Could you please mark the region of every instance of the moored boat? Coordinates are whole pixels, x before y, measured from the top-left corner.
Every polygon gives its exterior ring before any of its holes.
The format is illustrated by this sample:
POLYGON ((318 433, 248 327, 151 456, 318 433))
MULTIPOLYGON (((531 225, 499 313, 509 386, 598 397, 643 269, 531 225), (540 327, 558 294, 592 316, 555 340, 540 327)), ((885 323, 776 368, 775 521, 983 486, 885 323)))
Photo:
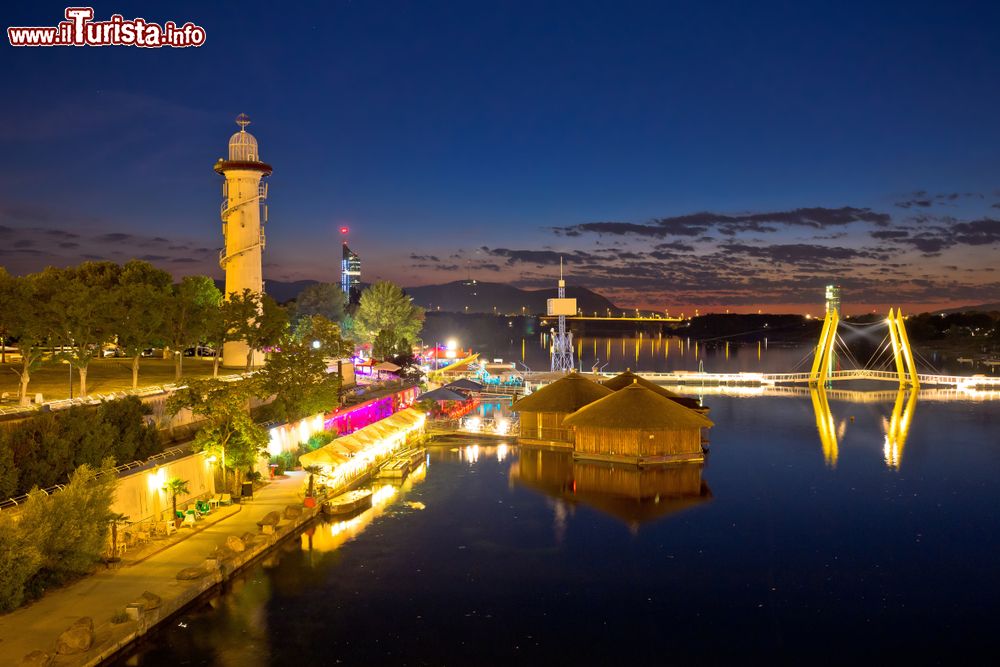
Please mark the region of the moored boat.
POLYGON ((323 512, 327 515, 337 515, 346 514, 363 508, 370 507, 372 494, 371 489, 360 489, 346 492, 330 499, 323 503, 323 512))

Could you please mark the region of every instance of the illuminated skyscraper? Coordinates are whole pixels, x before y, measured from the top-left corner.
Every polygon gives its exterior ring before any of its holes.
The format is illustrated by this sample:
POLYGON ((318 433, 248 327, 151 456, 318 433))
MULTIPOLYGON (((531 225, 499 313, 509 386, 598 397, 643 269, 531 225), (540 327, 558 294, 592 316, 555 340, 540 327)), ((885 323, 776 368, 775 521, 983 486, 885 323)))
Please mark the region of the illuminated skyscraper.
POLYGON ((830 312, 832 310, 837 312, 838 316, 840 315, 841 293, 841 289, 839 285, 827 285, 825 289, 826 305, 826 312, 830 312))
POLYGON ((350 303, 357 303, 360 297, 361 260, 357 253, 353 252, 344 241, 342 248, 341 288, 350 303))

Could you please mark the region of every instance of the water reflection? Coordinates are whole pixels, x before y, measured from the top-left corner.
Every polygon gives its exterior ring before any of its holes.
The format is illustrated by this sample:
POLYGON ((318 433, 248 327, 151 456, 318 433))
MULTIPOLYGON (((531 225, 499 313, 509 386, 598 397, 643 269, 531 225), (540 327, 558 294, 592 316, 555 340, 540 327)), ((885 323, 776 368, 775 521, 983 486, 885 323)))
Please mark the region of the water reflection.
POLYGON ((886 433, 884 448, 885 463, 892 468, 899 468, 903 452, 917 401, 918 392, 911 390, 909 399, 905 400, 906 391, 901 388, 897 395, 889 422, 885 425, 886 433))
POLYGON ((372 488, 371 507, 351 517, 312 527, 301 536, 302 548, 310 554, 310 564, 313 565, 312 554, 333 551, 346 542, 360 535, 373 521, 384 513, 392 505, 393 501, 401 497, 426 478, 428 462, 424 462, 412 471, 401 485, 385 484, 377 484, 372 488))
POLYGON ((643 523, 654 521, 710 499, 712 495, 708 486, 702 478, 702 464, 688 464, 642 468, 631 466, 615 466, 593 461, 574 460, 572 452, 554 451, 521 447, 518 460, 511 464, 510 477, 512 482, 541 492, 557 500, 556 509, 558 519, 565 523, 564 503, 571 507, 581 504, 592 507, 627 524, 635 531, 643 523))
MULTIPOLYGON (((882 426, 885 433, 885 438, 883 447, 885 463, 888 467, 898 469, 901 463, 902 455, 916 407, 918 392, 900 388, 895 395, 892 412, 888 420, 882 418, 882 426)), ((839 442, 844 436, 848 423, 848 419, 842 419, 837 424, 829 403, 827 390, 821 387, 809 389, 815 416, 817 429, 825 462, 831 469, 836 467, 839 455, 839 442)))
POLYGON ((826 393, 825 389, 821 386, 812 388, 810 392, 816 419, 817 428, 819 435, 825 463, 831 468, 835 468, 839 454, 838 433, 826 393))

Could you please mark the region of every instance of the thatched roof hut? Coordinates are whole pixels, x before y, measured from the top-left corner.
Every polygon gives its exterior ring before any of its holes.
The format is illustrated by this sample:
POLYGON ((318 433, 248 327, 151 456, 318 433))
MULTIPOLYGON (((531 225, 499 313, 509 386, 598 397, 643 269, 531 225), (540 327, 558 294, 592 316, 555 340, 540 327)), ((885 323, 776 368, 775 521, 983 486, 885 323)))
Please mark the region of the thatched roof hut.
POLYGON ((520 433, 519 442, 529 444, 548 444, 558 446, 572 446, 572 436, 562 425, 563 419, 568 415, 593 402, 613 394, 612 390, 572 372, 549 384, 544 386, 528 396, 516 402, 511 408, 520 414, 520 433))
POLYGON ((701 430, 714 425, 708 418, 665 397, 637 382, 584 407, 564 419, 563 426, 574 429, 574 452, 579 457, 641 464, 680 461, 695 461, 703 459, 701 430))
POLYGON ((695 399, 683 396, 667 389, 638 375, 627 369, 626 371, 612 378, 602 381, 603 385, 615 391, 619 391, 636 383, 687 408, 701 412, 707 413, 708 409, 704 407, 695 399))

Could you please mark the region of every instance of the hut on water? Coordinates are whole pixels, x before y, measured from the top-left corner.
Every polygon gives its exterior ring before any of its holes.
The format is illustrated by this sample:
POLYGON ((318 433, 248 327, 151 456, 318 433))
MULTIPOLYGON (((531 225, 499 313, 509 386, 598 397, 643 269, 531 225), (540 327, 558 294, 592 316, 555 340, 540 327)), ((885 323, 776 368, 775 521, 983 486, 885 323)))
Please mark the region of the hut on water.
POLYGON ((703 406, 695 399, 683 396, 637 375, 628 369, 624 372, 601 383, 614 391, 618 391, 636 383, 687 408, 706 414, 708 413, 708 408, 703 406))
POLYGON ((643 464, 697 461, 704 460, 701 431, 714 425, 708 418, 665 397, 637 382, 587 405, 564 419, 563 426, 573 428, 574 456, 599 460, 643 464))
POLYGON ((563 426, 564 418, 597 400, 611 396, 614 391, 572 372, 555 381, 542 387, 514 404, 511 409, 519 413, 520 425, 519 442, 525 444, 541 444, 560 447, 573 447, 572 433, 563 426))

